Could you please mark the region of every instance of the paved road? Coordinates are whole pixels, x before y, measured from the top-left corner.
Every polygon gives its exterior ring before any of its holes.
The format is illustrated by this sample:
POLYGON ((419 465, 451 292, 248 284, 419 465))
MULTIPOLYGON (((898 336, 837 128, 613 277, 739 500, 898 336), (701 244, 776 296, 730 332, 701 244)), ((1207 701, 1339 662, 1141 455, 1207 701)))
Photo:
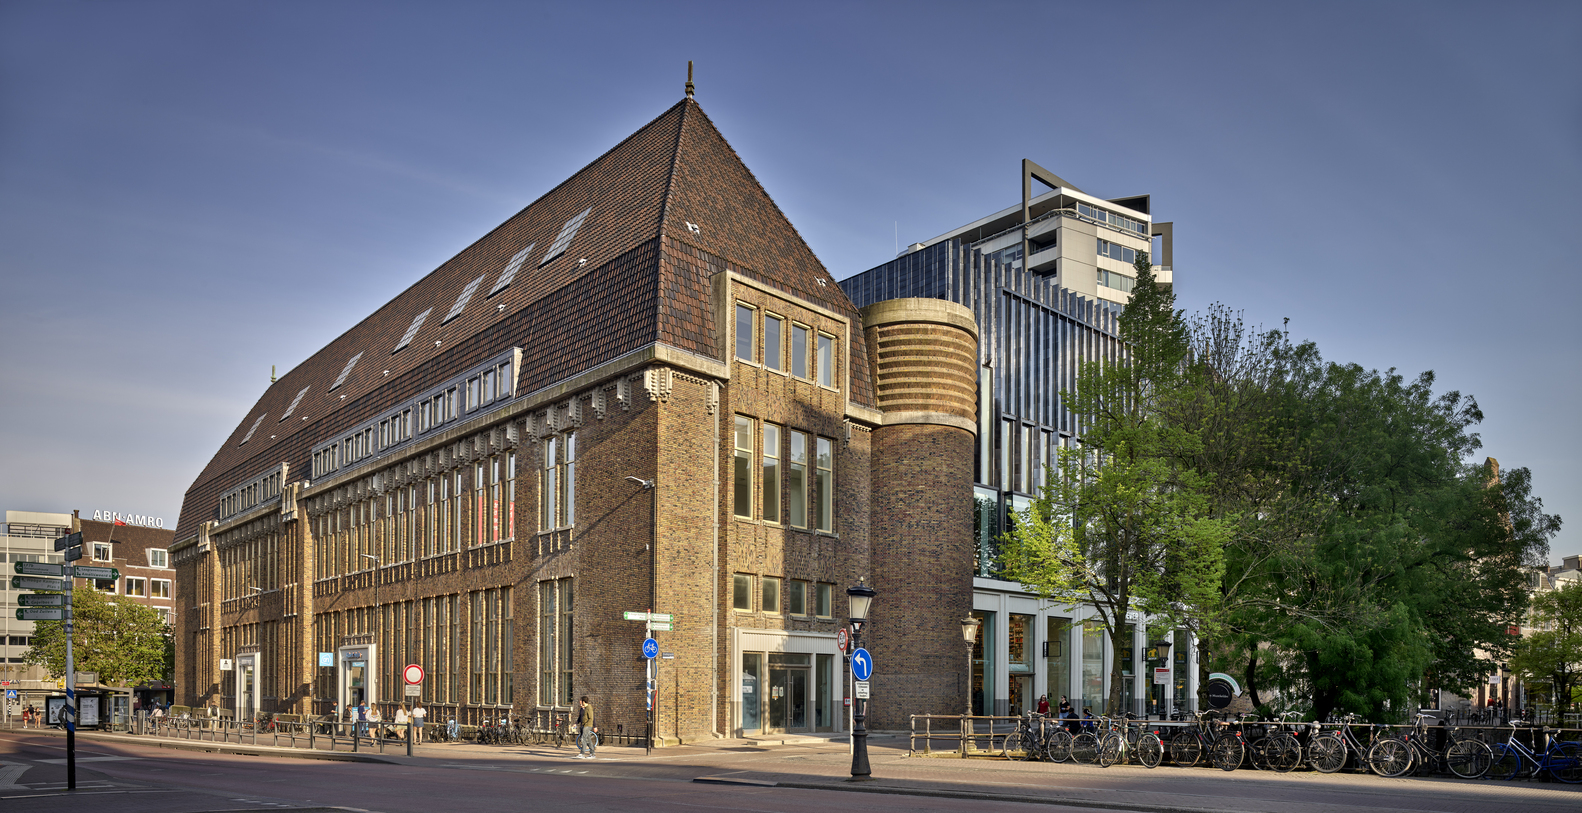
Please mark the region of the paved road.
POLYGON ((641 749, 607 748, 592 762, 569 759, 570 751, 527 747, 427 746, 413 759, 390 752, 382 763, 323 762, 289 758, 180 751, 150 746, 146 740, 79 739, 79 791, 64 793, 63 739, 53 733, 0 732, 0 811, 50 812, 109 809, 120 813, 333 808, 390 813, 437 813, 450 810, 678 811, 741 810, 769 813, 844 810, 909 811, 1074 811, 1093 810, 1345 813, 1383 809, 1456 813, 1575 813, 1582 808, 1582 790, 1570 786, 1429 779, 1386 780, 1373 776, 1172 769, 1108 768, 971 760, 906 758, 904 751, 878 743, 871 751, 875 780, 859 784, 846 782, 849 761, 843 744, 762 747, 742 740, 705 747, 666 749, 646 758, 641 749))

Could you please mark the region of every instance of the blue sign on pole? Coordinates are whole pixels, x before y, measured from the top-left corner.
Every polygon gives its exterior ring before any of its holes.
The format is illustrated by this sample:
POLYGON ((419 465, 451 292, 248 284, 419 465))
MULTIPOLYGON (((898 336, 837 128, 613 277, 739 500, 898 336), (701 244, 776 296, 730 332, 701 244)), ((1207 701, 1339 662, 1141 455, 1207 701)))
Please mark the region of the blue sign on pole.
POLYGON ((321 667, 334 667, 334 658, 333 653, 327 652, 320 652, 318 655, 318 665, 321 667))
POLYGON ((642 652, 645 658, 655 658, 658 654, 659 648, 656 640, 652 638, 647 638, 643 641, 642 648, 642 652))
POLYGON ((870 679, 874 665, 870 653, 864 648, 858 648, 853 654, 851 659, 853 676, 857 681, 866 681, 870 679))
POLYGON ((12 700, 17 700, 19 696, 17 690, 7 690, 6 693, 7 699, 12 700))

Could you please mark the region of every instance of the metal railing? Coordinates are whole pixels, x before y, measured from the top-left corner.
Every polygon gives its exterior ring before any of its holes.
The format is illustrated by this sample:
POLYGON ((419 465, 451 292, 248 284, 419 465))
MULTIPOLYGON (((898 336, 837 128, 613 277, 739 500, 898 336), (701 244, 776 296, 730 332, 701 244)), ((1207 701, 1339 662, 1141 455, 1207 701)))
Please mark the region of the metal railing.
POLYGON ((417 735, 411 723, 375 722, 343 722, 321 717, 261 713, 251 720, 235 720, 225 717, 180 715, 155 717, 140 712, 133 721, 129 733, 183 740, 214 743, 358 752, 365 750, 384 753, 387 744, 405 749, 408 737, 417 735))
POLYGON ((930 756, 940 753, 953 753, 963 758, 970 756, 1000 755, 1003 751, 1006 737, 1016 732, 1020 717, 1011 716, 938 715, 910 715, 909 755, 930 756))

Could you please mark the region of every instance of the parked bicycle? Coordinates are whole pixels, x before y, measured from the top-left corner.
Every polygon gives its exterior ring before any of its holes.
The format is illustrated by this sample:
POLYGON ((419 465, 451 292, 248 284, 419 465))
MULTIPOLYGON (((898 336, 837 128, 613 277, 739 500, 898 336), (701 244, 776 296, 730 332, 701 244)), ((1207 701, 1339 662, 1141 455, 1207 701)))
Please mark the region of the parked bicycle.
POLYGON ((1297 715, 1297 712, 1286 712, 1280 722, 1265 724, 1259 727, 1258 736, 1250 740, 1248 748, 1249 762, 1258 770, 1271 770, 1282 773, 1289 772, 1299 766, 1302 761, 1302 748, 1297 738, 1287 727, 1287 719, 1297 715))
POLYGON ((1181 767, 1192 767, 1207 758, 1208 763, 1225 771, 1235 770, 1242 762, 1245 751, 1241 731, 1232 729, 1230 722, 1214 719, 1213 712, 1193 714, 1194 722, 1171 739, 1170 750, 1172 762, 1181 767))
POLYGON ((1309 745, 1308 760, 1313 769, 1322 773, 1334 773, 1344 768, 1352 754, 1356 754, 1359 771, 1367 768, 1366 754, 1373 744, 1372 733, 1368 742, 1364 743, 1351 726, 1357 721, 1357 714, 1347 714, 1334 732, 1325 732, 1314 737, 1309 745))
POLYGON ((1437 772, 1445 769, 1462 778, 1477 778, 1485 773, 1492 761, 1492 750, 1479 740, 1457 737, 1453 731, 1446 730, 1450 739, 1443 754, 1432 746, 1427 721, 1432 717, 1419 713, 1412 728, 1398 736, 1378 739, 1370 749, 1367 761, 1372 770, 1382 776, 1395 777, 1404 775, 1414 770, 1437 772))
POLYGON ((1517 731, 1522 727, 1532 728, 1523 720, 1510 721, 1512 731, 1507 742, 1495 745, 1491 748, 1492 759, 1486 774, 1493 779, 1513 779, 1519 776, 1534 776, 1545 770, 1556 780, 1570 784, 1582 783, 1582 743, 1549 738, 1558 730, 1546 727, 1539 729, 1540 735, 1549 741, 1547 747, 1540 751, 1528 747, 1517 739, 1517 731))

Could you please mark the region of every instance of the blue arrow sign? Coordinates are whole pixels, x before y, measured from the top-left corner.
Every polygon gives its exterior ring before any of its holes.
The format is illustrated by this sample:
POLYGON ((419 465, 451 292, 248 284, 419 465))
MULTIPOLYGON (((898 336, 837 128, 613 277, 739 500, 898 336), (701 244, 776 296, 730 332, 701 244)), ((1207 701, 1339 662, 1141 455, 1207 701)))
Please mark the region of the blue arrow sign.
POLYGON ((655 658, 658 654, 659 648, 656 640, 652 638, 646 638, 642 644, 642 652, 645 658, 655 658))
POLYGON ((870 653, 864 648, 858 648, 851 657, 852 669, 854 678, 859 681, 868 681, 872 674, 874 665, 870 653))

